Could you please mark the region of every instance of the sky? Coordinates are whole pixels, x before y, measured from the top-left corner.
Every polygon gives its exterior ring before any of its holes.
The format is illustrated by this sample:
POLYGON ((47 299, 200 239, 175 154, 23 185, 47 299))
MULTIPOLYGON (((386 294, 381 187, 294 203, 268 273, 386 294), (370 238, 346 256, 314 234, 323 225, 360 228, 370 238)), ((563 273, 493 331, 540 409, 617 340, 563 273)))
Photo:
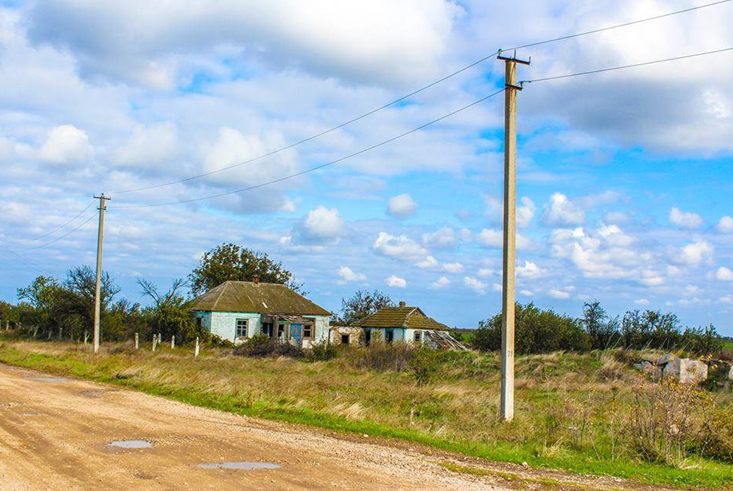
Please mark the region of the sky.
MULTIPOLYGON (((357 289, 379 289, 450 326, 471 327, 500 311, 504 100, 501 94, 403 138, 319 170, 248 191, 179 205, 149 206, 221 194, 275 180, 338 159, 418 127, 503 88, 504 64, 494 58, 357 122, 260 160, 185 182, 134 192, 125 192, 205 174, 269 153, 352 119, 504 48, 653 16, 705 3, 676 0, 551 1, 339 0, 204 1, 136 0, 104 3, 90 0, 0 1, 0 299, 16 301, 16 291, 41 273, 62 278, 74 265, 95 264, 97 222, 92 196, 104 192, 111 196, 105 220, 104 267, 122 288, 121 296, 143 302, 137 280, 144 277, 165 291, 176 278, 185 278, 206 251, 227 241, 268 253, 293 272, 315 302, 332 311, 357 289)), ((518 300, 579 317, 585 302, 596 300, 613 316, 635 308, 676 312, 685 326, 715 325, 722 334, 733 335, 733 51, 663 64, 526 85, 518 95, 518 300)), ((733 47, 733 2, 663 19, 518 51, 532 65, 517 67, 521 81, 733 47)))

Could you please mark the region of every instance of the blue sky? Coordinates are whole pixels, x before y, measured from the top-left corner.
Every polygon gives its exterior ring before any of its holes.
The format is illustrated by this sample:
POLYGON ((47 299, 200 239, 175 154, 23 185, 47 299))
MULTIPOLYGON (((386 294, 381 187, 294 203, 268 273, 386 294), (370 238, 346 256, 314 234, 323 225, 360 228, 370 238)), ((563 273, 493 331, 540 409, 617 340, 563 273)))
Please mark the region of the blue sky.
MULTIPOLYGON (((129 299, 140 300, 137 277, 148 278, 163 288, 192 270, 203 251, 229 241, 272 254, 304 282, 311 298, 331 310, 357 289, 379 288, 448 324, 470 328, 500 309, 503 98, 498 96, 406 138, 314 173, 257 190, 187 205, 141 208, 134 205, 184 200, 260 184, 346 155, 421 125, 487 95, 503 85, 503 65, 491 60, 387 110, 277 155, 184 184, 121 195, 113 191, 149 186, 221 169, 307 137, 381 105, 501 48, 647 17, 695 5, 688 1, 588 1, 450 2, 445 0, 272 2, 192 0, 173 10, 164 1, 88 2, 0 2, 0 298, 14 302, 16 290, 44 271, 62 277, 71 266, 94 263, 96 223, 93 218, 75 232, 48 245, 92 216, 92 207, 62 231, 37 239, 75 216, 99 191, 113 192, 107 220, 105 265, 129 299)), ((519 96, 518 182, 519 210, 518 300, 579 316, 584 302, 598 298, 611 314, 647 308, 676 312, 686 325, 715 324, 722 333, 733 335, 733 107, 733 66, 730 53, 643 68, 528 85, 519 96)), ((521 51, 533 64, 519 69, 522 80, 733 47, 733 6, 727 4, 649 23, 521 51)))

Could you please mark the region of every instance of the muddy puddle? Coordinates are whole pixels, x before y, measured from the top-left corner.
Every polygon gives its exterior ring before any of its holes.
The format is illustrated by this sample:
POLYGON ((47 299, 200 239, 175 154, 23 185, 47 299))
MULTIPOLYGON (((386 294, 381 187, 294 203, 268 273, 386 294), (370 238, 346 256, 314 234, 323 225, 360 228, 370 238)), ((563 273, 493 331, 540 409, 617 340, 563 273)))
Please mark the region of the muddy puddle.
POLYGON ((200 464, 196 467, 207 469, 223 469, 246 470, 269 469, 279 469, 281 466, 277 464, 268 462, 220 462, 222 463, 200 464))
POLYGON ((153 443, 143 440, 120 440, 118 441, 113 441, 107 444, 108 446, 117 448, 132 449, 136 449, 149 448, 153 446, 153 443))

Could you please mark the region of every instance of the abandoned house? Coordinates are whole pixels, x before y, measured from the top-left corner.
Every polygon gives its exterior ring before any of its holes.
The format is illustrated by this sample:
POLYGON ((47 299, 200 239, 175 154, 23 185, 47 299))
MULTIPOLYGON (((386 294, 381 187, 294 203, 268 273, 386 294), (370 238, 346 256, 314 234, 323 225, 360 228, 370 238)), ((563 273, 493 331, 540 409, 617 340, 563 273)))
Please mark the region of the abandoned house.
POLYGON ((429 317, 418 307, 412 307, 406 306, 405 302, 400 302, 398 307, 384 307, 375 313, 353 323, 349 327, 357 327, 362 329, 363 343, 368 346, 374 339, 380 339, 388 343, 396 342, 413 343, 423 343, 433 348, 454 349, 465 350, 466 348, 449 334, 449 327, 429 317))
POLYGON ((257 276, 253 282, 227 281, 195 299, 192 305, 197 325, 226 340, 239 343, 260 333, 302 347, 308 347, 315 343, 326 341, 328 337, 330 312, 319 306, 282 284, 262 283, 257 276))

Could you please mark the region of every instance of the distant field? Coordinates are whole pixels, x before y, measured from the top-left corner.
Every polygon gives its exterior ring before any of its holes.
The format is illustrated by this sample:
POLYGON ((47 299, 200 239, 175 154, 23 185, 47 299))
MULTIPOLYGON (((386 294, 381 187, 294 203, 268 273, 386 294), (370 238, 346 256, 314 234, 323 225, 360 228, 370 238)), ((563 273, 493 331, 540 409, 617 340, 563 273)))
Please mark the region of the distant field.
MULTIPOLYGON (((568 470, 573 472, 616 476, 651 484, 662 484, 675 487, 733 488, 733 465, 689 456, 678 467, 642 461, 634 449, 631 435, 622 428, 637 395, 646 382, 644 376, 610 353, 579 355, 558 353, 517 357, 517 418, 510 424, 500 422, 498 414, 500 365, 496 354, 448 353, 428 383, 418 384, 412 371, 377 371, 352 365, 345 355, 329 361, 313 362, 283 358, 255 359, 230 355, 230 351, 205 349, 202 356, 194 360, 188 348, 133 351, 128 345, 106 345, 97 357, 81 346, 61 343, 4 341, 0 337, 0 361, 21 366, 110 383, 192 404, 253 416, 377 436, 399 438, 486 459, 568 470)), ((732 408, 733 396, 729 390, 710 393, 719 411, 732 408)))

